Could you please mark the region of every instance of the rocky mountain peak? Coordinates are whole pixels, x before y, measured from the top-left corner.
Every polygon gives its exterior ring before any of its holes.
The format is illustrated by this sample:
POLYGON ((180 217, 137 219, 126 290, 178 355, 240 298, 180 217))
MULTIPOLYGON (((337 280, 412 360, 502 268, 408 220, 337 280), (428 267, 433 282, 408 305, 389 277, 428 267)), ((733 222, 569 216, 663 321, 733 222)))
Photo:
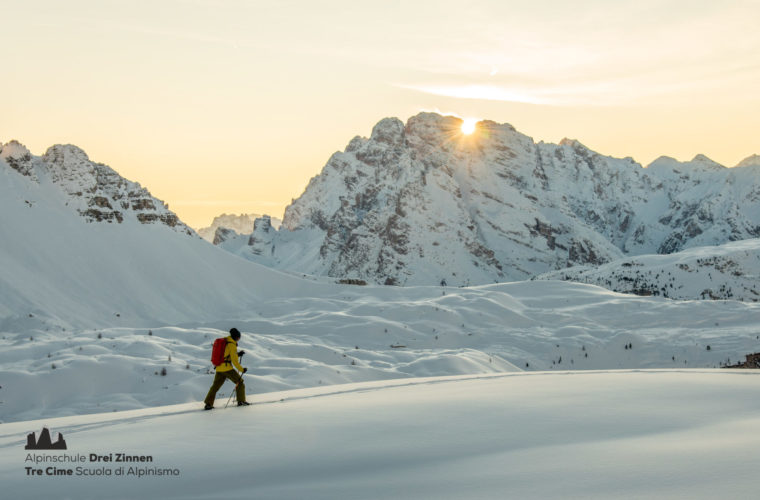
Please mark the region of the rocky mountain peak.
POLYGON ((97 188, 97 176, 95 167, 85 152, 77 146, 58 144, 50 147, 41 158, 42 162, 48 171, 53 182, 58 184, 70 195, 81 196, 83 192, 94 192, 97 188))
MULTIPOLYGON (((228 214, 224 213, 215 217, 210 226, 196 229, 197 233, 204 239, 210 242, 219 241, 227 241, 232 237, 239 235, 250 235, 254 227, 255 221, 263 216, 255 213, 241 214, 228 214), (218 228, 222 228, 232 231, 223 233, 221 240, 216 237, 218 228)), ((269 217, 270 223, 275 229, 279 228, 282 221, 276 218, 269 217)))
POLYGON ((422 112, 408 119, 405 129, 408 135, 412 135, 429 144, 434 145, 438 145, 451 138, 452 133, 459 133, 463 120, 457 117, 451 116, 443 116, 436 113, 422 112))
POLYGON ((706 168, 716 170, 720 170, 726 168, 726 167, 714 161, 706 156, 702 154, 697 154, 691 161, 692 164, 697 164, 706 168))
POLYGON ((675 174, 679 174, 683 173, 689 175, 693 172, 715 172, 725 170, 726 167, 714 161, 702 154, 697 154, 691 161, 681 162, 676 159, 669 156, 660 156, 650 164, 647 168, 652 171, 657 171, 661 173, 675 174))
POLYGON ((29 150, 22 144, 14 139, 3 145, 0 142, 0 159, 4 160, 8 165, 21 174, 25 176, 31 177, 36 181, 37 177, 33 167, 33 158, 29 150))
POLYGON ((260 230, 241 255, 280 269, 391 284, 435 284, 462 285, 524 279, 548 271, 583 264, 596 265, 630 255, 673 252, 686 248, 760 236, 760 202, 756 195, 759 181, 699 156, 689 163, 662 156, 645 169, 630 158, 613 158, 594 152, 576 140, 566 139, 559 144, 538 144, 509 125, 481 121, 475 134, 466 137, 461 131, 461 118, 421 112, 402 125, 400 119, 384 118, 373 129, 369 139, 355 137, 344 151, 335 153, 298 199, 286 208, 283 226, 279 231, 260 230))
POLYGON ((370 138, 371 141, 382 143, 392 146, 403 146, 404 142, 405 129, 403 122, 397 118, 385 118, 376 124, 373 128, 370 138))
POLYGON ((565 146, 573 148, 588 149, 579 141, 575 139, 565 138, 563 138, 559 143, 560 146, 565 146))
POLYGON ((756 154, 754 154, 750 156, 741 161, 737 166, 738 167, 743 167, 760 166, 760 155, 756 154))
POLYGON ((236 236, 238 234, 233 230, 222 226, 216 228, 212 242, 215 245, 220 245, 226 241, 236 236))
POLYGON ((50 147, 42 157, 44 162, 52 166, 58 167, 63 169, 68 168, 75 168, 77 167, 86 168, 90 167, 91 163, 87 154, 80 148, 74 145, 69 144, 65 145, 58 144, 50 147))
POLYGON ((254 228, 252 233, 249 238, 248 245, 254 255, 264 255, 268 250, 270 254, 274 249, 272 243, 275 231, 273 228, 270 216, 266 215, 256 219, 254 223, 254 228))
POLYGON ((123 223, 131 218, 142 224, 160 223, 178 231, 193 235, 193 231, 179 220, 162 201, 155 198, 144 188, 137 183, 126 180, 107 165, 92 162, 83 149, 73 145, 53 145, 40 157, 34 156, 18 142, 13 141, 3 146, 0 156, 6 164, 34 182, 39 183, 45 178, 64 193, 68 199, 65 205, 75 210, 89 222, 123 223))
POLYGON ((660 166, 668 166, 680 164, 675 158, 665 155, 661 155, 650 163, 646 168, 650 168, 660 166))
POLYGON ((10 158, 20 158, 24 156, 31 156, 30 151, 22 144, 16 140, 10 140, 9 142, 4 144, 0 143, 0 155, 3 159, 10 158))

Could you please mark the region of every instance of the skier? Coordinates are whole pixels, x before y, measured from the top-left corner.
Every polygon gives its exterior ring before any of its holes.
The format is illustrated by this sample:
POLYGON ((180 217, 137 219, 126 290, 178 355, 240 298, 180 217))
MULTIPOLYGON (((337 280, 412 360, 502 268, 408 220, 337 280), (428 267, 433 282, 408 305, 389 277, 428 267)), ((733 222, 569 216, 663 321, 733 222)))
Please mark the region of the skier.
POLYGON ((236 387, 238 406, 246 406, 251 405, 246 400, 245 386, 241 375, 247 372, 247 368, 243 368, 239 362, 239 357, 237 349, 237 342, 241 338, 241 334, 236 328, 232 328, 229 332, 230 336, 226 337, 226 346, 224 350, 224 361, 216 367, 216 374, 212 385, 204 401, 205 405, 204 410, 212 410, 217 391, 222 387, 227 378, 237 385, 236 387), (236 368, 241 372, 239 373, 234 369, 236 368))

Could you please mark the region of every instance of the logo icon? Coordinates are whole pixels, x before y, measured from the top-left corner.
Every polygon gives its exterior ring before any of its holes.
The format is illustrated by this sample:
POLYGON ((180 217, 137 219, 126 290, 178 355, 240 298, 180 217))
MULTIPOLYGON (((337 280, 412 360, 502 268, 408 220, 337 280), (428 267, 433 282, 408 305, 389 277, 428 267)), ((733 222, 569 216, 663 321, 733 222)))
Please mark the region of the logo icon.
POLYGON ((26 450, 66 450, 67 446, 62 434, 58 432, 58 439, 53 443, 50 432, 46 427, 44 427, 37 437, 33 431, 27 435, 27 444, 25 447, 26 450))

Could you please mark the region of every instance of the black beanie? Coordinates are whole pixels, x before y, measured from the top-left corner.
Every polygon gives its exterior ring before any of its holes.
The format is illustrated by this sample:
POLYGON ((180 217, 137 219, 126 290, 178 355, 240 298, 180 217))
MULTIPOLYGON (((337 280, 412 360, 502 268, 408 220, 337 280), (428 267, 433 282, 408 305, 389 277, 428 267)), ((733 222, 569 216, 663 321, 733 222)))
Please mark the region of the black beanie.
POLYGON ((236 328, 232 328, 229 332, 231 337, 236 340, 241 338, 241 334, 236 328))

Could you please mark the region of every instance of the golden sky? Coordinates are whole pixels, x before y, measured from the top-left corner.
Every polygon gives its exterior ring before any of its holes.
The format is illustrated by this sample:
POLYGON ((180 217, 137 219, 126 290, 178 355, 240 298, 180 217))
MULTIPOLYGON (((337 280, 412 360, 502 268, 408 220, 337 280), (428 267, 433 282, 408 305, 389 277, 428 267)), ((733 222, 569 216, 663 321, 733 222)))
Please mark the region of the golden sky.
POLYGON ((93 160, 109 164, 122 175, 143 184, 193 227, 204 226, 220 213, 258 212, 281 217, 285 206, 301 194, 309 179, 318 173, 333 152, 343 149, 354 135, 368 136, 374 123, 389 115, 405 119, 423 110, 509 123, 538 141, 556 142, 568 136, 603 154, 633 157, 644 166, 662 154, 686 161, 700 152, 729 167, 760 149, 760 0, 712 1, 691 0, 473 1, 419 1, 87 0, 1 0, 0 58, 0 142, 17 139, 39 155, 55 142, 80 145, 93 160))

